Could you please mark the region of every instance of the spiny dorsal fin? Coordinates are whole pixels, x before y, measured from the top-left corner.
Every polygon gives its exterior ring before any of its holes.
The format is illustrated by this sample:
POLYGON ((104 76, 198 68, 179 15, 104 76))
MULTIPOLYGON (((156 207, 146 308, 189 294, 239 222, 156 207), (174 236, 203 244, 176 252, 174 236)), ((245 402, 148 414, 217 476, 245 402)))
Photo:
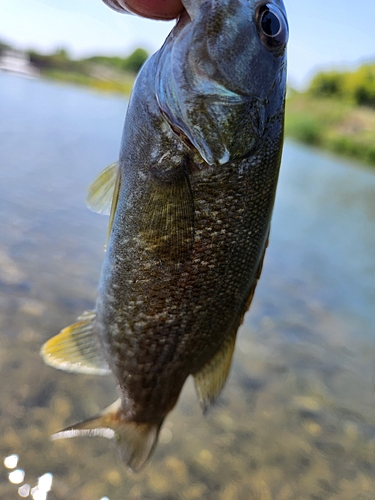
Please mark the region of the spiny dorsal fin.
POLYGON ((211 359, 200 371, 193 375, 195 385, 198 395, 199 402, 204 414, 210 407, 216 400, 223 388, 228 376, 230 368, 236 340, 236 334, 232 334, 224 343, 221 347, 211 359))
POLYGON ((102 353, 97 338, 94 333, 93 328, 93 324, 95 317, 95 312, 91 311, 85 311, 78 319, 79 321, 65 328, 57 335, 46 342, 42 347, 41 354, 46 364, 65 371, 92 374, 106 374, 111 373, 102 353))
POLYGON ((98 213, 110 215, 107 240, 109 239, 112 229, 115 214, 117 206, 121 181, 121 172, 116 161, 105 168, 91 184, 88 189, 88 194, 86 200, 87 206, 92 210, 98 213))
POLYGON ((143 423, 132 421, 126 422, 123 417, 123 413, 121 407, 121 401, 119 398, 117 401, 95 416, 77 424, 71 426, 53 435, 52 439, 70 438, 80 436, 94 437, 99 436, 115 440, 118 446, 122 458, 127 466, 134 472, 138 472, 148 460, 157 444, 157 440, 162 421, 158 423, 148 422, 143 423))

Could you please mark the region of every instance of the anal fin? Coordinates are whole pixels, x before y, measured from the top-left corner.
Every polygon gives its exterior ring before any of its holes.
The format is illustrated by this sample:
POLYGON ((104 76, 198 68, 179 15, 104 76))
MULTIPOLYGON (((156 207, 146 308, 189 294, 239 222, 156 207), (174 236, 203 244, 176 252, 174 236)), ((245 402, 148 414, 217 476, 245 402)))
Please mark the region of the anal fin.
POLYGON ((93 325, 95 318, 95 312, 91 311, 87 311, 79 317, 77 322, 65 328, 57 335, 48 340, 41 348, 41 354, 46 364, 65 371, 92 374, 107 374, 111 372, 100 349, 100 345, 93 331, 93 325))
POLYGON ((120 398, 118 400, 95 416, 79 423, 68 427, 52 436, 52 439, 56 439, 69 438, 83 436, 94 437, 98 436, 115 440, 123 460, 128 467, 134 472, 138 472, 148 460, 156 446, 159 432, 162 422, 146 422, 126 421, 123 417, 120 398))
POLYGON ((236 340, 236 332, 227 338, 221 347, 211 359, 200 371, 193 375, 195 385, 198 395, 200 405, 204 413, 205 413, 216 400, 223 388, 227 379, 230 369, 233 354, 236 340))

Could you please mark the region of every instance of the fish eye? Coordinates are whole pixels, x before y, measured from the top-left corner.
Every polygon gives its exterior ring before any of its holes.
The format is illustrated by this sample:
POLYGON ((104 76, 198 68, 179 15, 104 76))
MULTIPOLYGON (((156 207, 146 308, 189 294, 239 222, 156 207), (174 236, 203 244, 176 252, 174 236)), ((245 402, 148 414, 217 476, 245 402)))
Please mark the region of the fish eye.
POLYGON ((260 5, 256 13, 256 22, 259 36, 263 44, 269 50, 276 50, 281 48, 286 44, 288 36, 288 26, 284 15, 278 7, 270 3, 260 5))

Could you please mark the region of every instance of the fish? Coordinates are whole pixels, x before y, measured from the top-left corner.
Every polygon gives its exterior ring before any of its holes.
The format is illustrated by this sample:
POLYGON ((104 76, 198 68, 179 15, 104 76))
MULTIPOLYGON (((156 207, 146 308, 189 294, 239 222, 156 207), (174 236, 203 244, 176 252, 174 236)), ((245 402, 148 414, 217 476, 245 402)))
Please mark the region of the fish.
POLYGON ((184 10, 161 49, 148 59, 137 77, 128 105, 118 161, 108 166, 89 187, 88 206, 98 212, 110 214, 107 246, 94 311, 86 311, 71 325, 43 345, 41 353, 47 365, 70 372, 114 375, 120 398, 99 414, 56 433, 55 438, 81 436, 102 436, 115 440, 126 467, 135 472, 140 471, 154 451, 163 421, 176 404, 187 377, 193 377, 200 406, 205 413, 219 397, 229 374, 238 330, 249 307, 260 275, 268 240, 282 152, 286 85, 286 49, 289 29, 283 0, 183 0, 184 10))

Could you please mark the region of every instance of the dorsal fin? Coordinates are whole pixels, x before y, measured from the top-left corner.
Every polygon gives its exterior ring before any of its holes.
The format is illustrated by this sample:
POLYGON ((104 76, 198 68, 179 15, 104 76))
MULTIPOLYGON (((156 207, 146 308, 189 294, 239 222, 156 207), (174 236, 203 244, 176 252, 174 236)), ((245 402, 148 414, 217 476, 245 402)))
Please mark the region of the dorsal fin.
POLYGON ((199 402, 204 414, 216 400, 223 388, 228 376, 230 368, 236 340, 236 332, 227 338, 221 347, 206 365, 198 372, 193 375, 195 385, 198 395, 199 402))
POLYGON ((46 342, 42 347, 41 354, 46 364, 65 371, 92 374, 107 374, 111 372, 100 348, 99 342, 93 330, 93 325, 95 317, 95 312, 91 311, 86 311, 79 317, 77 322, 65 328, 57 335, 46 342))
POLYGON ((117 162, 114 162, 105 168, 88 187, 88 194, 86 200, 87 206, 94 211, 101 214, 110 215, 108 230, 108 240, 111 233, 115 214, 117 206, 121 181, 121 172, 117 162))

